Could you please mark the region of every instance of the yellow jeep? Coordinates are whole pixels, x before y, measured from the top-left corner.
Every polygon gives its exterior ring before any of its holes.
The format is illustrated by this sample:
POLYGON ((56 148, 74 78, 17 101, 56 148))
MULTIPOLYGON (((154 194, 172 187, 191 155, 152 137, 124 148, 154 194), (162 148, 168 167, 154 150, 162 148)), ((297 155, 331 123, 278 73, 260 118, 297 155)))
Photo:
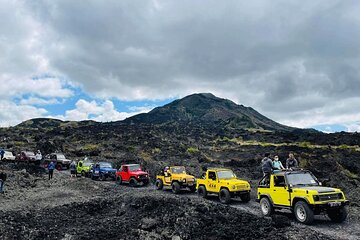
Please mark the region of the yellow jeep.
POLYGON ((171 186, 172 190, 172 192, 176 194, 180 193, 180 192, 182 188, 186 188, 190 189, 191 192, 195 192, 196 188, 196 180, 194 176, 190 175, 187 174, 184 166, 172 166, 166 171, 165 171, 163 175, 157 175, 156 177, 156 181, 155 185, 158 190, 162 190, 164 186, 171 186))
POLYGON ((275 209, 288 209, 292 211, 299 222, 306 224, 310 224, 313 222, 314 216, 326 212, 330 219, 335 222, 343 222, 347 217, 347 211, 345 207, 349 202, 345 197, 344 193, 339 189, 321 186, 321 184, 310 171, 302 170, 298 170, 296 171, 280 171, 264 177, 260 180, 257 193, 257 201, 260 202, 260 207, 263 215, 268 216, 272 214, 275 209))
POLYGON ((197 189, 199 196, 206 198, 209 193, 213 193, 218 194, 221 203, 230 203, 231 199, 235 197, 240 197, 243 202, 248 202, 250 199, 250 185, 248 181, 238 179, 231 169, 218 168, 218 169, 208 169, 204 177, 204 178, 197 179, 197 189))

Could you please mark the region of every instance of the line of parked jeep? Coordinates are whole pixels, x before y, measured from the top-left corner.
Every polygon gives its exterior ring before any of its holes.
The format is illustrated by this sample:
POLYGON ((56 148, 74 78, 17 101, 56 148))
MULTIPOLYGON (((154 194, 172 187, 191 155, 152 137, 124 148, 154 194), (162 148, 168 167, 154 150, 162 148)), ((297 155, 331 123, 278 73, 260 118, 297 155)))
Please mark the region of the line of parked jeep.
MULTIPOLYGON (((276 171, 273 173, 265 176, 259 181, 257 190, 256 201, 260 203, 260 207, 261 211, 264 216, 270 216, 276 210, 286 209, 291 211, 299 222, 306 224, 312 224, 315 215, 326 213, 333 222, 342 222, 346 219, 348 214, 345 207, 349 202, 342 191, 336 188, 324 187, 310 171, 300 169, 298 170, 288 170, 276 171)), ((171 189, 173 193, 179 194, 182 189, 187 189, 191 192, 197 192, 200 197, 207 198, 208 195, 217 195, 221 203, 228 204, 234 198, 239 198, 244 202, 249 202, 251 189, 249 181, 238 179, 232 170, 223 168, 209 169, 204 173, 202 177, 196 179, 194 176, 187 174, 184 166, 172 166, 164 169, 162 173, 156 176, 155 186, 157 190, 161 190, 165 188, 171 189)), ((102 180, 110 179, 115 180, 117 184, 121 184, 126 183, 132 187, 141 186, 147 186, 150 182, 149 173, 142 170, 140 164, 124 164, 118 169, 113 168, 111 163, 105 162, 98 162, 94 163, 88 160, 82 160, 77 162, 76 171, 77 175, 89 177, 94 180, 102 180)), ((71 161, 67 159, 62 153, 54 153, 45 156, 44 161, 45 166, 50 161, 56 161, 56 168, 60 170, 69 166, 71 161)), ((20 156, 32 157, 32 155, 27 152, 21 152, 20 156)))

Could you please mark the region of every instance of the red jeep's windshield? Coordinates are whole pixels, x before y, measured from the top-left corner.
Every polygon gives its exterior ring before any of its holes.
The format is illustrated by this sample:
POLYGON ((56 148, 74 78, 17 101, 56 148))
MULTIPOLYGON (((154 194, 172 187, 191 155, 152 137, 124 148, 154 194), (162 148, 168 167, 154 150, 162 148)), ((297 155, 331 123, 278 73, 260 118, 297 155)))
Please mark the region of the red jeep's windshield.
POLYGON ((136 164, 132 165, 129 165, 128 167, 129 171, 137 171, 141 170, 141 169, 140 165, 136 164))

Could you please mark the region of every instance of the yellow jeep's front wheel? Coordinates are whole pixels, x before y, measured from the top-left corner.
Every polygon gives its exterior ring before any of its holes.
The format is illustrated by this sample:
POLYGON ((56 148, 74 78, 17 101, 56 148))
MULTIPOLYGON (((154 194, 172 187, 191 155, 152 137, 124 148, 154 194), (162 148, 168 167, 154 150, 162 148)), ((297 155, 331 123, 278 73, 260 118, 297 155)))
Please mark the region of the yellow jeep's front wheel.
POLYGON ((163 188, 163 181, 161 179, 157 179, 155 185, 157 189, 158 190, 162 190, 163 188))
POLYGON ((180 193, 181 187, 179 183, 177 182, 173 182, 172 185, 172 192, 176 194, 180 193))
POLYGON ((302 201, 297 201, 294 207, 294 213, 297 220, 298 221, 305 224, 310 224, 312 223, 314 219, 314 215, 313 211, 306 202, 302 201))
POLYGON ((231 199, 231 196, 229 190, 225 188, 224 188, 220 190, 219 195, 220 202, 226 204, 230 203, 231 199))
POLYGON ((260 205, 261 211, 264 216, 270 216, 274 211, 274 209, 270 201, 267 197, 262 197, 260 201, 260 205))
POLYGON ((199 185, 198 191, 198 195, 204 198, 208 197, 207 196, 207 192, 205 186, 201 185, 200 187, 199 185))

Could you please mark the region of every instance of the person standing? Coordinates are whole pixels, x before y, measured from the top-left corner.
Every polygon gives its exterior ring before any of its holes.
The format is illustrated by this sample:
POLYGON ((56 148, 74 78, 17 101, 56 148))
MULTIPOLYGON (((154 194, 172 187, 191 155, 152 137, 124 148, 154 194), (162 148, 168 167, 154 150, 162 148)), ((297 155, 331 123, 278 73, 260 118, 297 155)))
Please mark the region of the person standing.
POLYGON ((296 168, 298 168, 298 162, 295 158, 293 153, 291 152, 289 153, 289 157, 286 161, 286 169, 290 169, 292 170, 296 168))
POLYGON ((3 195, 4 191, 4 185, 7 178, 7 174, 3 172, 0 172, 0 193, 2 193, 3 195))
POLYGON ((263 174, 264 176, 269 175, 273 172, 274 166, 273 168, 273 163, 269 156, 270 156, 270 153, 265 153, 264 157, 261 162, 262 164, 262 168, 263 174))
POLYGON ((48 166, 49 178, 50 181, 53 177, 53 173, 55 168, 55 163, 54 162, 50 162, 48 166))
POLYGON ((42 155, 40 151, 41 150, 37 150, 37 152, 35 156, 35 160, 39 163, 40 163, 42 159, 42 155))
POLYGON ((275 154, 273 164, 273 168, 276 170, 283 170, 285 169, 282 164, 280 160, 279 162, 279 158, 277 154, 276 156, 275 154))
POLYGON ((0 154, 1 160, 3 160, 5 152, 3 149, 0 149, 0 154))
POLYGON ((76 177, 76 165, 75 161, 72 161, 70 165, 70 171, 71 177, 76 177))

